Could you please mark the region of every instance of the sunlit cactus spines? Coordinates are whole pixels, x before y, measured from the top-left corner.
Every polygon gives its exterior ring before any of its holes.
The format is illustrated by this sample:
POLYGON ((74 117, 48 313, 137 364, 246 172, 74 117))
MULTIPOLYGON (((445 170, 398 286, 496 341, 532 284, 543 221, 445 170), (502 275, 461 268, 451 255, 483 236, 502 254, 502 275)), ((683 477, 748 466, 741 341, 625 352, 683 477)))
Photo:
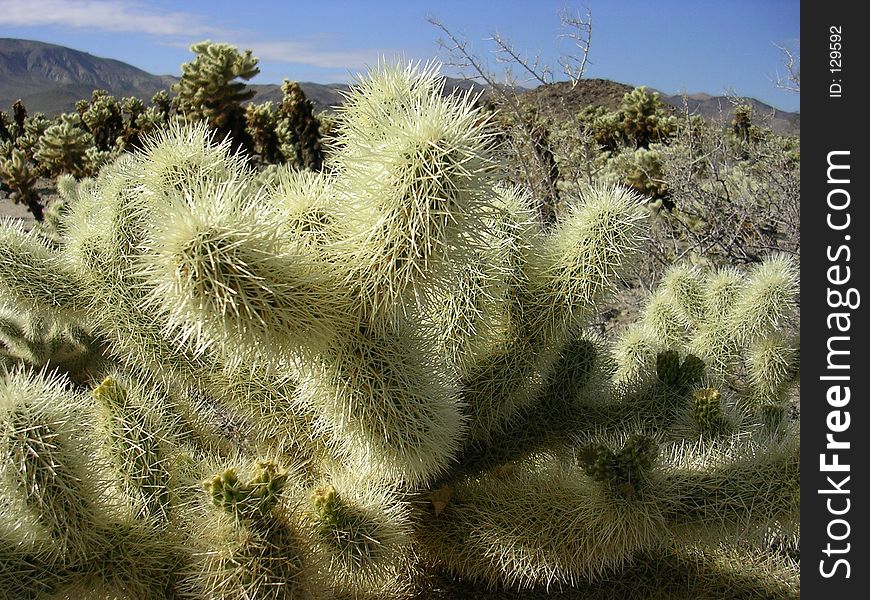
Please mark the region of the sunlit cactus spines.
POLYGON ((85 159, 87 150, 94 145, 94 136, 82 126, 81 117, 71 114, 63 114, 60 122, 48 127, 39 139, 33 157, 40 165, 43 170, 53 176, 68 173, 78 177, 90 174, 89 164, 85 159))
POLYGON ((396 490, 379 483, 377 477, 369 478, 364 486, 359 478, 335 473, 328 478, 332 483, 315 486, 309 494, 307 508, 303 508, 303 524, 315 542, 315 551, 333 582, 331 586, 337 595, 352 594, 382 598, 401 598, 409 596, 409 577, 414 571, 414 545, 412 513, 410 504, 402 499, 396 490))
POLYGON ((711 593, 732 583, 748 596, 797 597, 796 566, 770 560, 772 538, 795 550, 800 505, 798 428, 786 417, 787 393, 797 375, 796 269, 777 257, 746 273, 673 267, 639 321, 614 343, 592 329, 603 301, 619 289, 638 259, 646 224, 642 198, 621 188, 590 185, 578 196, 564 195, 564 211, 546 228, 524 190, 505 183, 490 124, 467 96, 444 97, 435 66, 380 67, 351 87, 328 168, 319 172, 282 164, 259 173, 206 123, 176 123, 142 140, 141 147, 110 162, 92 179, 60 181, 63 202, 50 235, 5 223, 0 228, 0 370, 0 593, 3 598, 267 599, 336 598, 409 600, 428 597, 443 577, 470 585, 533 593, 568 587, 595 597, 604 588, 627 589, 639 597, 656 597, 664 574, 680 582, 673 594, 711 593), (64 347, 94 341, 82 369, 70 369, 64 347))
POLYGON ((675 266, 666 273, 660 286, 650 298, 644 310, 641 325, 630 326, 616 343, 614 355, 619 365, 620 378, 626 381, 637 377, 639 365, 647 364, 657 355, 660 376, 668 361, 677 364, 681 355, 702 360, 706 376, 746 389, 744 403, 758 408, 762 405, 783 405, 798 373, 796 332, 797 314, 798 272, 792 260, 783 255, 775 255, 743 273, 729 267, 703 273, 695 267, 675 266))

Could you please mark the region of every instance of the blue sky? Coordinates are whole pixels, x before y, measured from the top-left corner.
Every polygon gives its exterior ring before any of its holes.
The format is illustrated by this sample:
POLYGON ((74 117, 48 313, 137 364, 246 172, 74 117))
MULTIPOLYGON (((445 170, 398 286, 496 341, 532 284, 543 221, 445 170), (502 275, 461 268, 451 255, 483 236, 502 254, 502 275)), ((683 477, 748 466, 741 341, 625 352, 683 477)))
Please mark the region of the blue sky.
POLYGON ((780 45, 799 51, 800 8, 799 0, 590 0, 573 3, 565 0, 426 0, 374 0, 353 2, 336 0, 272 1, 219 0, 176 2, 159 0, 0 0, 0 37, 32 39, 67 46, 99 56, 121 60, 155 74, 180 74, 180 64, 193 59, 188 46, 203 39, 228 42, 259 56, 261 72, 251 83, 279 83, 283 78, 324 83, 347 82, 383 55, 413 60, 446 59, 436 40, 444 36, 425 17, 434 16, 453 32, 466 38, 474 52, 490 61, 497 71, 488 37, 497 32, 528 56, 537 56, 558 71, 557 57, 574 49, 567 39, 560 39, 560 10, 583 14, 589 9, 592 15, 592 38, 586 77, 600 77, 635 85, 646 85, 668 93, 705 92, 715 95, 731 92, 756 98, 784 110, 799 110, 799 94, 777 90, 771 80, 784 72, 780 45))

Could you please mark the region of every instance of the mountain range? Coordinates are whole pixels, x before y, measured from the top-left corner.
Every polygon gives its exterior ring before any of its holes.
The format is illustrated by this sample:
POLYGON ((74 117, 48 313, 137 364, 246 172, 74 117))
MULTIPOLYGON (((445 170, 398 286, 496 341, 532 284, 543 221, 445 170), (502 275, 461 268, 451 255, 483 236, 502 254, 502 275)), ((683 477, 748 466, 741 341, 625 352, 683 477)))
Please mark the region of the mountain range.
MULTIPOLYGON (((72 111, 77 100, 90 97, 93 89, 105 89, 117 97, 136 96, 148 101, 156 91, 169 88, 179 78, 171 75, 154 75, 121 61, 97 57, 81 51, 42 42, 0 37, 0 110, 8 111, 11 104, 20 98, 30 113, 42 112, 50 116, 72 111)), ((684 108, 708 118, 730 118, 735 100, 753 106, 754 114, 775 131, 785 134, 800 134, 800 114, 778 110, 753 98, 736 99, 702 93, 687 95, 670 95, 661 93, 662 100, 681 112, 684 108)), ((614 108, 633 86, 602 79, 586 79, 573 86, 566 83, 551 84, 523 92, 536 95, 540 99, 551 102, 558 100, 560 105, 574 111, 593 104, 614 108)), ((345 84, 324 84, 301 82, 301 87, 318 112, 342 103, 342 93, 349 87, 345 84)), ((278 84, 250 85, 256 92, 254 102, 279 101, 282 95, 278 84)), ((464 80, 447 78, 445 88, 449 91, 459 88, 486 89, 481 85, 464 80)))

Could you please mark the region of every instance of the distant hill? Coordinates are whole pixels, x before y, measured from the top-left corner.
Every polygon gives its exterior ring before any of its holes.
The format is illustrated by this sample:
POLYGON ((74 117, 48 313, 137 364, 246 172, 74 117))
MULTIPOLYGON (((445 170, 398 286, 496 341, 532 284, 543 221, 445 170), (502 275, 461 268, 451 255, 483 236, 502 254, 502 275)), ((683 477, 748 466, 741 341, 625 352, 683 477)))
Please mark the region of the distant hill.
POLYGON ((90 98, 93 89, 105 89, 117 96, 137 96, 147 100, 158 90, 168 88, 175 79, 167 76, 156 76, 120 61, 98 57, 65 47, 34 41, 4 38, 0 38, 0 109, 7 110, 16 99, 21 99, 30 113, 39 111, 52 115, 73 110, 76 101, 83 98, 90 98))
MULTIPOLYGON (((153 75, 126 63, 47 43, 0 37, 0 110, 8 111, 14 101, 21 98, 30 113, 41 111, 50 116, 72 111, 77 100, 90 97, 93 89, 105 89, 117 97, 136 96, 148 101, 157 90, 169 88, 179 78, 168 75, 153 75)), ((524 91, 531 99, 568 111, 577 111, 589 105, 599 105, 612 109, 618 106, 625 93, 632 90, 633 86, 602 79, 587 79, 572 87, 570 83, 555 83, 524 91)), ((799 135, 800 114, 780 111, 754 99, 745 99, 753 108, 757 119, 764 120, 775 132, 799 135)), ((323 84, 300 82, 301 87, 319 113, 343 102, 342 92, 348 89, 347 84, 323 84)), ((689 111, 713 119, 721 115, 728 119, 733 108, 727 97, 694 94, 686 97, 689 111)), ((256 92, 255 102, 280 101, 282 95, 278 84, 250 84, 256 92)), ((446 78, 445 93, 468 89, 485 90, 484 86, 464 80, 446 78)), ((680 110, 683 106, 683 96, 662 94, 662 100, 680 110)))
POLYGON ((703 93, 687 95, 661 95, 661 99, 681 111, 687 108, 690 113, 697 114, 712 120, 730 120, 733 115, 734 102, 751 105, 753 112, 753 122, 761 123, 770 128, 774 132, 787 135, 800 135, 800 113, 782 111, 764 103, 752 98, 732 98, 725 96, 713 96, 703 93))
MULTIPOLYGON (((753 106, 754 122, 762 123, 775 132, 787 135, 800 135, 800 113, 781 111, 753 98, 745 98, 733 99, 726 96, 713 96, 702 93, 684 96, 680 95, 669 95, 659 92, 661 101, 673 108, 674 114, 682 114, 686 108, 692 114, 698 114, 710 120, 730 120, 733 115, 735 101, 753 106)), ((618 107, 624 95, 634 89, 634 86, 603 79, 583 79, 573 86, 567 82, 563 82, 540 86, 525 93, 529 98, 562 111, 576 112, 588 106, 602 106, 611 110, 618 107)), ((649 92, 656 92, 655 88, 649 88, 649 92)))

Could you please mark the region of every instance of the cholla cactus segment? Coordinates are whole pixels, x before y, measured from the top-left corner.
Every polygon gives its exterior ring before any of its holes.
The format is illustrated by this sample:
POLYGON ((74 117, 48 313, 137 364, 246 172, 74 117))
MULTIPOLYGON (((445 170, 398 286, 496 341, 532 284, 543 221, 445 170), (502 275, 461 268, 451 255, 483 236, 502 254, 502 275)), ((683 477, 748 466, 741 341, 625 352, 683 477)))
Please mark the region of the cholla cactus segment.
POLYGON ((158 199, 183 193, 189 186, 194 186, 205 181, 223 181, 235 178, 246 171, 245 161, 240 155, 231 153, 231 146, 228 140, 217 140, 215 135, 202 121, 186 126, 174 122, 143 143, 143 151, 135 156, 135 162, 139 167, 136 172, 145 188, 145 193, 158 199))
POLYGON ((76 274, 64 260, 35 232, 25 232, 21 223, 0 222, 0 290, 7 304, 25 311, 35 310, 50 315, 63 314, 75 317, 87 305, 76 274), (64 286, 56 285, 61 281, 66 282, 64 286))
POLYGON ((689 322, 684 318, 680 308, 670 296, 657 290, 650 298, 643 315, 643 323, 650 329, 655 332, 656 338, 667 348, 681 347, 687 340, 690 328, 689 322))
POLYGON ((201 550, 196 551, 191 571, 178 586, 191 597, 227 600, 263 599, 268 600, 294 600, 298 598, 325 598, 327 594, 318 591, 318 582, 304 563, 299 539, 290 520, 285 516, 267 516, 257 521, 237 521, 228 515, 220 513, 209 515, 209 521, 202 524, 201 550))
POLYGON ((421 311, 421 316, 435 330, 432 335, 437 339, 462 376, 472 380, 481 374, 481 367, 505 352, 505 347, 515 343, 528 334, 527 324, 520 315, 523 291, 529 285, 525 267, 535 257, 540 245, 541 228, 528 195, 516 187, 495 186, 495 195, 481 231, 483 248, 475 252, 474 257, 450 277, 449 286, 440 290, 431 304, 421 311))
POLYGON ((339 109, 340 119, 338 137, 340 145, 354 147, 353 139, 361 137, 373 143, 386 138, 388 124, 414 114, 418 106, 434 95, 439 95, 443 89, 443 81, 438 73, 439 67, 438 63, 418 64, 409 64, 402 68, 393 66, 381 60, 376 68, 366 75, 359 75, 351 91, 345 94, 345 100, 339 109))
POLYGON ((26 365, 37 369, 45 367, 49 370, 58 370, 75 383, 84 383, 107 364, 101 342, 79 324, 47 318, 43 314, 25 313, 20 310, 14 310, 0 303, 0 363, 10 368, 14 365, 26 365))
POLYGON ((628 564, 637 550, 654 545, 665 533, 661 513, 655 502, 615 497, 602 486, 587 477, 575 466, 568 464, 564 457, 544 455, 478 478, 470 478, 457 485, 451 501, 424 531, 424 549, 432 554, 452 572, 494 583, 523 588, 573 584, 594 579, 608 570, 628 564))
POLYGON ((752 539, 763 540, 771 531, 793 534, 790 528, 796 526, 800 510, 799 469, 800 448, 793 436, 747 443, 734 436, 708 447, 687 445, 671 447, 665 460, 676 468, 668 476, 666 485, 655 492, 661 499, 663 512, 670 524, 676 539, 700 541, 714 544, 725 540, 752 539))
POLYGON ((50 550, 59 554, 58 560, 75 561, 84 559, 93 549, 97 532, 94 524, 109 508, 102 497, 100 476, 94 472, 93 450, 84 436, 86 428, 80 416, 84 405, 82 398, 70 391, 60 376, 16 368, 0 384, 0 454, 3 458, 3 476, 0 484, 5 502, 9 503, 4 512, 11 510, 23 516, 21 523, 26 527, 16 533, 32 543, 36 540, 43 540, 42 550, 50 550), (36 531, 27 531, 26 523, 36 527, 36 531))
POLYGON ((777 255, 762 262, 751 273, 741 294, 728 314, 726 323, 735 338, 744 345, 784 326, 793 318, 796 305, 796 296, 799 289, 799 272, 793 260, 786 255, 777 255))
POLYGON ((772 600, 797 600, 800 596, 800 585, 793 562, 787 559, 767 557, 757 551, 748 552, 730 548, 716 548, 689 546, 670 547, 666 546, 641 552, 634 563, 622 569, 614 570, 597 580, 579 586, 578 593, 586 600, 643 600, 651 597, 674 598, 729 598, 747 600, 758 598, 768 598, 772 600))
POLYGON ((436 265, 444 262, 460 264, 469 260, 475 250, 483 249, 475 232, 482 229, 482 220, 490 192, 486 182, 488 177, 490 133, 469 101, 431 95, 412 113, 398 114, 382 127, 386 128, 385 139, 374 141, 360 135, 343 139, 348 149, 336 159, 342 172, 342 190, 346 197, 347 232, 344 253, 351 267, 348 284, 358 288, 362 300, 372 314, 388 313, 416 300, 431 283, 430 279, 436 265), (378 156, 378 165, 371 164, 374 156, 378 156))
POLYGON ((704 300, 702 276, 700 269, 684 264, 677 264, 668 269, 662 279, 659 289, 672 300, 673 304, 678 310, 683 320, 696 328, 704 316, 704 300))
POLYGON ((579 203, 569 206, 567 213, 557 224, 544 243, 540 266, 532 265, 531 283, 535 291, 540 291, 538 302, 546 303, 542 309, 553 314, 552 320, 567 318, 568 322, 574 323, 586 316, 589 308, 607 292, 613 290, 628 267, 630 259, 636 250, 644 216, 640 197, 616 187, 594 189, 579 203))
POLYGON ((369 465, 389 481, 418 485, 431 481, 447 469, 460 445, 465 433, 466 422, 454 375, 413 332, 394 326, 374 327, 362 323, 355 331, 349 332, 323 356, 322 362, 303 365, 300 399, 319 415, 317 421, 325 434, 332 438, 332 444, 354 464, 369 465))
POLYGON ((373 598, 405 598, 410 596, 409 576, 413 573, 414 556, 410 505, 401 499, 396 490, 387 487, 370 476, 344 474, 330 476, 331 483, 316 486, 310 496, 306 524, 315 543, 315 552, 330 575, 333 592, 338 596, 346 596, 373 598))
POLYGON ((462 381, 462 398, 471 416, 469 436, 474 441, 484 442, 500 438, 517 412, 533 403, 540 395, 551 372, 559 357, 560 347, 554 344, 542 343, 540 339, 536 340, 519 339, 500 347, 467 369, 462 381))
POLYGON ((779 334, 774 334, 759 340, 751 345, 746 356, 746 367, 753 398, 760 406, 782 405, 782 399, 785 395, 785 388, 794 382, 798 366, 798 351, 793 340, 779 334))
POLYGON ((717 315, 722 319, 730 312, 736 300, 741 293, 745 283, 744 278, 738 270, 732 267, 722 267, 708 275, 703 287, 704 298, 703 303, 705 313, 710 316, 717 315))
POLYGON ((167 417, 160 404, 161 398, 154 392, 152 387, 145 387, 117 374, 106 378, 92 391, 100 418, 98 426, 101 430, 105 453, 114 465, 119 478, 119 487, 133 502, 138 516, 163 522, 168 519, 170 500, 170 475, 167 463, 169 451, 172 443, 171 427, 161 421, 167 417))
POLYGON ((663 347, 653 328, 643 323, 636 323, 629 327, 617 340, 613 349, 613 357, 617 365, 616 381, 624 385, 641 384, 647 382, 656 371, 656 364, 657 358, 663 347))
POLYGON ((246 182, 228 182, 191 188, 185 204, 175 203, 165 222, 155 222, 146 238, 148 252, 138 261, 152 288, 147 303, 167 315, 167 331, 183 344, 192 343, 199 351, 209 348, 223 354, 230 364, 257 361, 259 353, 268 356, 262 364, 279 364, 282 353, 305 348, 322 349, 352 315, 351 299, 342 292, 339 277, 331 272, 330 266, 286 234, 285 223, 258 210, 258 205, 266 199, 258 195, 250 196, 246 182))

